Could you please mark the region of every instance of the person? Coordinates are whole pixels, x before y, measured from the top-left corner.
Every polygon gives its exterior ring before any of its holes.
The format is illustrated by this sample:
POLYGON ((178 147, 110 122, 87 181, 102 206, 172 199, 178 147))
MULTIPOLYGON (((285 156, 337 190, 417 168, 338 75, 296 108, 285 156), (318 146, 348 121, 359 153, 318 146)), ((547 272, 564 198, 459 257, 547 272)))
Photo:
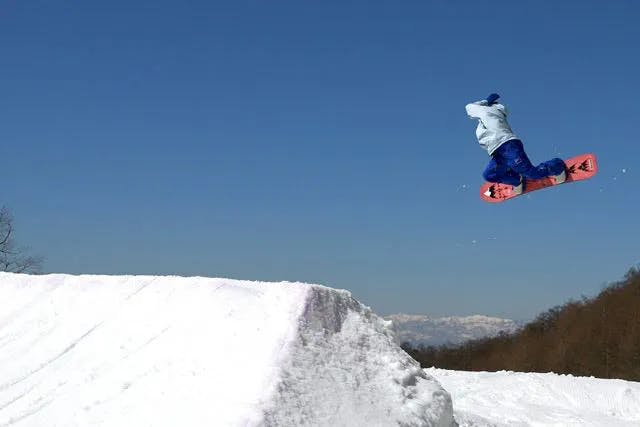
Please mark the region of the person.
POLYGON ((508 184, 513 186, 512 191, 516 194, 521 194, 525 190, 526 180, 536 180, 551 176, 558 184, 566 181, 566 167, 564 161, 558 158, 551 159, 536 166, 532 164, 524 150, 523 143, 513 132, 507 121, 507 111, 504 105, 497 102, 500 97, 497 93, 493 93, 485 99, 466 105, 466 111, 469 117, 478 120, 476 135, 480 146, 487 151, 492 158, 482 174, 485 180, 489 182, 508 184))

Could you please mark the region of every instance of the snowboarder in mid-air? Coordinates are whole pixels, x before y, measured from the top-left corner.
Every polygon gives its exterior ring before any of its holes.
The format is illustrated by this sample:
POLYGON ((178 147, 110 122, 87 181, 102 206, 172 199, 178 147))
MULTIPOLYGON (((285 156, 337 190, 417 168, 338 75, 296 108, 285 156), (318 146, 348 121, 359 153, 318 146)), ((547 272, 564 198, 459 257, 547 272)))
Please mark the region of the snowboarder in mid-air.
POLYGON ((507 121, 507 111, 504 105, 497 102, 500 96, 494 93, 483 100, 466 105, 466 112, 470 117, 479 121, 476 131, 478 141, 482 148, 486 150, 492 158, 483 173, 483 177, 489 182, 507 184, 513 186, 512 191, 514 195, 522 194, 525 190, 526 180, 539 180, 550 176, 555 180, 555 184, 563 183, 566 179, 565 162, 561 159, 555 158, 535 166, 531 162, 524 150, 523 143, 512 131, 507 121))

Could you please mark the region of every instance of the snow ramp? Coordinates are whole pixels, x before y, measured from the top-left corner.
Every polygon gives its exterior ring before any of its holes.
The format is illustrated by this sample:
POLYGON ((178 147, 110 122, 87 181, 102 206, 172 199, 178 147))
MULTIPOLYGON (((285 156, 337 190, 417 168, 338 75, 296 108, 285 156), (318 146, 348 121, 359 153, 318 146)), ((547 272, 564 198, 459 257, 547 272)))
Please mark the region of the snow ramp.
POLYGON ((448 393, 395 344, 386 322, 345 291, 299 283, 268 283, 194 277, 30 275, 0 273, 0 426, 324 426, 453 426, 452 404, 448 393))

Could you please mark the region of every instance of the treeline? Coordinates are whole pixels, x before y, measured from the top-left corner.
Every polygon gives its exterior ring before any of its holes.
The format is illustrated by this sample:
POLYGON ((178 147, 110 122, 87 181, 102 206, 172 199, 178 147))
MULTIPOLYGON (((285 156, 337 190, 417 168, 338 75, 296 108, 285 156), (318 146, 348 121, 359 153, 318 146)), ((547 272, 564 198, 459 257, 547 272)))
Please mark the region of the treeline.
POLYGON ((404 345, 405 350, 425 367, 434 366, 447 369, 475 371, 492 371, 505 370, 535 372, 549 372, 606 378, 617 378, 640 381, 640 269, 631 269, 623 280, 608 287, 594 298, 584 298, 579 301, 570 301, 563 305, 552 308, 513 334, 472 341, 453 347, 430 347, 414 349, 404 345))

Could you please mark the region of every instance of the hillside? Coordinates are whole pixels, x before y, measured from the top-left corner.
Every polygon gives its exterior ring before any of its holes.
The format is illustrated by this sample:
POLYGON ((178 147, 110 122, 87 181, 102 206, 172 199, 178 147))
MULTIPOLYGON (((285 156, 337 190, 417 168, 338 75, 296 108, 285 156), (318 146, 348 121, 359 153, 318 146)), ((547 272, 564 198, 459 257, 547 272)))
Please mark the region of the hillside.
POLYGON ((424 367, 435 366, 439 368, 478 371, 493 371, 504 370, 534 372, 549 372, 606 378, 617 378, 640 381, 640 271, 631 269, 624 279, 609 286, 595 297, 570 302, 549 310, 514 334, 474 341, 454 347, 431 347, 408 350, 424 367))
POLYGON ((397 314, 384 317, 392 321, 398 342, 416 348, 422 346, 433 346, 449 344, 459 344, 466 341, 495 336, 501 333, 511 333, 516 331, 519 326, 512 320, 479 315, 461 317, 455 316, 435 318, 424 315, 397 314))
POLYGON ((248 282, 222 279, 139 276, 80 276, 58 275, 35 276, 0 273, 0 425, 31 426, 262 426, 366 426, 385 425, 448 426, 453 423, 450 395, 395 344, 386 322, 357 301, 348 292, 308 284, 248 282))

